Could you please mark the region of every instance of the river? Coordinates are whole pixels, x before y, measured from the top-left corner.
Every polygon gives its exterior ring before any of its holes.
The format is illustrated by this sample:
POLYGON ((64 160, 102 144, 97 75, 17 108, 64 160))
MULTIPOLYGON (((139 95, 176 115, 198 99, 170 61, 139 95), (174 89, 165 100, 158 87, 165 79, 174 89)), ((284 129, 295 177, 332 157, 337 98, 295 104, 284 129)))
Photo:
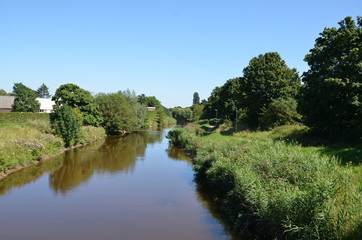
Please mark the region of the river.
POLYGON ((84 147, 71 150, 52 159, 16 172, 0 182, 0 239, 7 240, 23 239, 32 240, 50 239, 55 240, 78 240, 82 239, 93 240, 144 240, 182 240, 186 239, 195 240, 232 239, 228 235, 212 210, 212 204, 193 181, 193 172, 190 160, 183 151, 168 145, 167 129, 160 131, 149 131, 122 136, 112 136, 84 147))

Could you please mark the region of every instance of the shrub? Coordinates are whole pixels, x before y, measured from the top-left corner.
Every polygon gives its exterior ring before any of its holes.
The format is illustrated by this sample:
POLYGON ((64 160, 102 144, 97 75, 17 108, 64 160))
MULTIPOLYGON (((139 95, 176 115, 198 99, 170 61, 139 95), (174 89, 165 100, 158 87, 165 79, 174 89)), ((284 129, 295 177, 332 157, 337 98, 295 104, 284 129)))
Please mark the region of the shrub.
POLYGON ((102 127, 84 126, 83 125, 80 129, 78 140, 78 143, 82 144, 86 144, 99 139, 105 136, 105 129, 102 127))
POLYGON ((260 125, 261 129, 267 130, 278 126, 292 124, 294 124, 301 121, 301 115, 297 111, 297 104, 296 100, 292 98, 287 98, 283 99, 279 98, 273 100, 267 107, 262 109, 260 116, 260 125))
POLYGON ((51 124, 56 134, 62 137, 65 143, 65 146, 68 147, 73 145, 76 144, 78 138, 79 128, 78 120, 72 110, 72 108, 67 105, 63 105, 61 106, 56 106, 54 110, 56 110, 51 115, 51 124))

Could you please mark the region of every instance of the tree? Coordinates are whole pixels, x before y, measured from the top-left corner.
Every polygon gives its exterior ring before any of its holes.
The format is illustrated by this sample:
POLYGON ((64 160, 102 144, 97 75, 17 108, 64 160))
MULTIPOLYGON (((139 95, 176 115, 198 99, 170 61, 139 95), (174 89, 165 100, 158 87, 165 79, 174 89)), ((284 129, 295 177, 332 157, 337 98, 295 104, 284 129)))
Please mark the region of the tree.
POLYGON ((212 118, 216 117, 216 112, 218 118, 221 118, 235 120, 235 108, 240 109, 244 107, 245 97, 245 79, 240 77, 239 78, 235 78, 227 80, 225 84, 220 87, 216 87, 212 92, 210 97, 205 105, 204 112, 204 116, 202 117, 212 118))
POLYGON ((11 95, 4 90, 5 89, 0 89, 0 96, 8 96, 11 95))
POLYGON ((40 104, 36 99, 37 96, 35 91, 27 87, 21 83, 15 83, 13 87, 13 93, 16 97, 12 106, 14 112, 39 112, 40 110, 40 104))
POLYGON ((305 56, 305 60, 308 64, 310 69, 302 75, 304 84, 301 93, 300 109, 305 118, 306 124, 318 132, 331 137, 344 137, 354 139, 361 138, 362 134, 362 18, 357 16, 357 26, 352 17, 347 17, 339 23, 339 28, 325 28, 320 37, 316 39, 314 48, 305 56))
POLYGON ((197 121, 202 117, 203 111, 205 106, 202 104, 195 104, 191 107, 192 113, 192 119, 193 121, 197 121))
POLYGON ((184 123, 192 121, 193 115, 193 113, 191 109, 189 108, 176 107, 172 109, 172 117, 176 119, 178 123, 184 123))
POLYGON ((243 104, 247 111, 247 119, 249 127, 254 128, 259 126, 259 118, 263 108, 272 102, 273 99, 292 97, 293 98, 297 96, 301 83, 296 69, 290 69, 277 52, 270 52, 256 57, 255 57, 250 61, 248 66, 243 70, 245 82, 245 90, 246 98, 243 104))
POLYGON ((198 104, 200 104, 200 98, 198 92, 195 92, 193 95, 193 105, 198 104))
POLYGON ((137 118, 135 113, 132 108, 132 106, 127 100, 125 96, 120 92, 116 93, 106 94, 98 94, 96 97, 96 101, 99 106, 103 116, 103 121, 102 125, 105 129, 108 134, 117 134, 126 132, 130 132, 134 130, 137 123, 137 118))
POLYGON ((52 96, 49 94, 49 90, 47 86, 43 83, 37 90, 37 96, 40 98, 49 98, 52 96))
POLYGON ((54 96, 52 98, 53 101, 55 101, 56 105, 60 106, 66 104, 74 109, 79 109, 80 113, 82 113, 82 119, 83 125, 87 125, 98 126, 102 123, 102 117, 99 108, 90 92, 87 91, 74 84, 64 84, 59 87, 56 91, 54 96))
POLYGON ((265 130, 269 130, 270 129, 278 126, 297 123, 301 121, 301 115, 297 111, 297 101, 292 98, 279 98, 273 100, 268 106, 262 109, 260 116, 260 127, 265 130))
POLYGON ((61 136, 63 139, 66 147, 68 147, 76 144, 78 139, 79 129, 80 127, 77 118, 72 109, 72 108, 65 104, 60 106, 58 105, 54 107, 54 112, 50 114, 50 117, 51 125, 57 135, 61 136))

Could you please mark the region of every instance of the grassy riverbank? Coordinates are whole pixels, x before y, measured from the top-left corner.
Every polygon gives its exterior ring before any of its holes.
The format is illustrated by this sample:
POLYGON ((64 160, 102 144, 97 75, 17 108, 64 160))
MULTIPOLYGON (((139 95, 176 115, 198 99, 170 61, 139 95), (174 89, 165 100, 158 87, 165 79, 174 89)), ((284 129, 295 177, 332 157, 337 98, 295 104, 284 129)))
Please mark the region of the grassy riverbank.
MULTIPOLYGON (((6 123, 0 124, 0 178, 13 170, 35 163, 40 160, 60 153, 65 150, 63 140, 59 137, 52 134, 49 120, 42 118, 38 119, 14 123, 6 123)), ((99 128, 87 126, 81 127, 78 142, 80 144, 86 144, 102 137, 105 136, 105 132, 103 128, 99 128)))
POLYGON ((304 129, 296 127, 288 127, 280 128, 270 132, 241 132, 230 136, 231 131, 222 126, 217 130, 210 132, 209 126, 205 122, 198 125, 191 125, 182 129, 177 129, 169 133, 172 142, 185 148, 194 155, 194 165, 197 180, 206 182, 212 190, 222 212, 227 216, 235 232, 241 234, 250 231, 257 235, 262 239, 359 239, 362 233, 361 167, 358 162, 362 158, 356 147, 355 151, 356 155, 351 154, 351 163, 346 163, 335 157, 331 156, 333 151, 328 153, 328 148, 316 147, 303 147, 297 144, 290 143, 286 140, 291 131, 294 131, 293 137, 304 129), (274 139, 285 139, 280 141, 274 139))

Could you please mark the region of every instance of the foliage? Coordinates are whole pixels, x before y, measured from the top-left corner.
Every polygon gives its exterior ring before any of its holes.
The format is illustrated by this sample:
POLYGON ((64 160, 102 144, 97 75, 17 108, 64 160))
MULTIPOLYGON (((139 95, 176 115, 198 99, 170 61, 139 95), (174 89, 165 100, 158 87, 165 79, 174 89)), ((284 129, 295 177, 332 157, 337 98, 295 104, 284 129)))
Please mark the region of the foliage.
POLYGON ((141 104, 138 100, 138 97, 137 97, 135 92, 128 89, 127 90, 122 92, 122 93, 125 97, 128 103, 132 106, 135 116, 136 122, 134 128, 134 130, 138 130, 143 129, 145 128, 145 124, 147 112, 147 110, 145 106, 145 104, 141 104))
POLYGON ((11 111, 16 112, 39 112, 40 110, 40 104, 36 99, 37 97, 36 92, 22 84, 23 83, 15 83, 13 87, 13 93, 16 97, 12 106, 13 110, 11 111))
POLYGON ((172 117, 176 119, 176 121, 180 123, 184 123, 189 122, 193 120, 193 111, 189 108, 176 107, 171 110, 172 113, 172 117))
POLYGON ((51 96, 49 92, 49 90, 47 86, 43 83, 37 90, 36 93, 37 91, 37 96, 40 98, 50 98, 51 96))
POLYGON ((197 121, 201 119, 204 109, 205 105, 201 104, 195 104, 191 106, 192 114, 192 119, 193 121, 197 121))
POLYGON ((198 92, 195 92, 193 95, 193 105, 198 104, 200 104, 200 98, 198 92))
POLYGON ((54 112, 50 114, 50 118, 52 127, 55 131, 56 135, 61 136, 64 141, 66 147, 72 146, 76 144, 78 139, 79 130, 80 126, 79 127, 78 121, 71 107, 65 104, 61 105, 63 106, 55 106, 54 108, 54 112))
POLYGON ((77 142, 80 144, 87 144, 91 142, 95 141, 105 136, 106 134, 105 130, 103 127, 85 126, 81 126, 80 129, 79 133, 78 140, 77 142))
POLYGON ((102 125, 105 129, 108 134, 117 134, 121 133, 130 132, 136 130, 137 124, 137 118, 136 113, 132 107, 132 105, 127 100, 125 96, 120 92, 116 93, 106 94, 98 94, 96 97, 96 101, 102 113, 103 117, 103 121, 102 125))
POLYGON ((362 204, 358 183, 349 169, 338 166, 336 159, 332 157, 322 156, 314 151, 310 151, 300 146, 268 139, 252 141, 239 137, 224 137, 222 141, 208 137, 196 137, 194 131, 189 131, 185 129, 177 129, 169 133, 171 141, 186 148, 196 155, 194 159, 197 181, 205 180, 213 191, 222 211, 226 214, 235 231, 240 232, 248 230, 253 230, 263 238, 284 239, 358 239, 361 233, 362 204))
POLYGON ((301 115, 297 111, 297 103, 295 99, 291 98, 280 98, 276 99, 273 99, 271 103, 262 109, 260 116, 260 127, 265 130, 267 130, 278 126, 294 124, 301 121, 301 115))
POLYGON ((295 68, 291 70, 277 52, 270 52, 256 57, 255 57, 250 61, 248 66, 243 70, 245 81, 245 92, 246 98, 243 104, 248 110, 248 123, 250 127, 259 127, 259 118, 261 113, 261 109, 265 107, 272 102, 273 99, 292 97, 296 97, 301 84, 300 83, 300 79, 295 68))
POLYGON ((243 104, 245 101, 245 78, 234 78, 226 81, 226 83, 221 87, 217 87, 212 91, 211 95, 208 99, 207 103, 205 105, 203 118, 212 118, 216 117, 221 118, 235 120, 235 106, 239 111, 244 106, 243 104))
POLYGON ((78 109, 82 115, 81 117, 83 126, 84 125, 99 126, 102 122, 102 118, 101 113, 97 104, 96 104, 94 99, 89 92, 85 90, 74 84, 64 84, 59 87, 56 91, 54 97, 53 95, 52 99, 58 107, 64 104, 69 106, 74 109, 78 109))
POLYGON ((40 113, 20 112, 0 112, 0 123, 25 123, 29 121, 42 120, 49 121, 49 114, 44 113, 40 113))
POLYGON ((11 94, 6 92, 4 89, 0 89, 0 96, 10 96, 11 94))
POLYGON ((361 139, 362 133, 362 17, 357 17, 357 25, 351 17, 346 17, 344 20, 339 22, 339 28, 325 28, 320 37, 316 39, 314 48, 306 55, 305 60, 311 68, 303 74, 303 79, 304 85, 302 89, 302 95, 300 103, 300 108, 302 113, 305 117, 306 124, 321 133, 330 137, 352 139, 361 139))

